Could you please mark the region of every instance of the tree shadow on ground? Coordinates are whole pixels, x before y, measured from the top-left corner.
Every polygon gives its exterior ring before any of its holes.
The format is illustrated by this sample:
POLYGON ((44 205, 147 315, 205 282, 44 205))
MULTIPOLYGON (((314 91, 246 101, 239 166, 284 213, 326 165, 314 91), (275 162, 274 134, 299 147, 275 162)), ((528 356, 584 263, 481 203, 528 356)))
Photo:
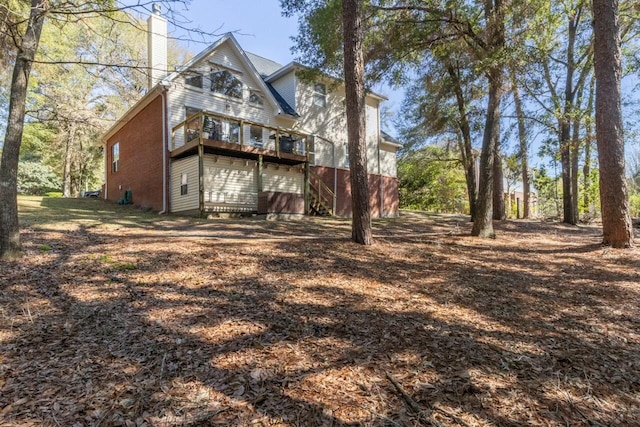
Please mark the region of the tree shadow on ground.
MULTIPOLYGON (((521 248, 522 238, 509 247, 476 244, 458 236, 440 232, 439 224, 416 231, 437 230, 432 238, 381 239, 375 248, 363 248, 344 239, 316 240, 318 229, 269 243, 255 237, 210 239, 166 238, 165 230, 133 229, 114 240, 112 234, 90 227, 48 233, 28 232, 27 260, 2 264, 1 295, 0 419, 9 424, 126 425, 126 421, 156 425, 241 425, 278 423, 289 425, 406 425, 428 422, 427 409, 443 424, 457 425, 456 417, 476 425, 520 425, 544 422, 551 425, 630 424, 637 420, 639 403, 638 289, 625 284, 638 280, 632 271, 616 271, 593 256, 592 242, 559 252, 521 248), (425 410, 421 415, 412 413, 385 375, 388 371, 425 410)), ((262 236, 266 229, 242 225, 231 236, 262 236)), ((216 227, 204 230, 205 236, 218 231, 216 227)))

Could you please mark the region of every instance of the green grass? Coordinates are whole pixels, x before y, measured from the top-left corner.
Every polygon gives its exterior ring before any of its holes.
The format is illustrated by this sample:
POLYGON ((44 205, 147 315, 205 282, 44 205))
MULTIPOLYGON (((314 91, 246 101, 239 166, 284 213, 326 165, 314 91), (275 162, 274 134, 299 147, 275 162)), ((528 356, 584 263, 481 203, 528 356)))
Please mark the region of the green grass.
POLYGON ((83 199, 40 196, 18 196, 20 222, 22 227, 30 227, 38 229, 63 230, 97 227, 116 230, 120 228, 139 227, 149 227, 160 221, 164 221, 171 217, 153 212, 145 212, 133 206, 120 206, 100 199, 92 198, 83 199))

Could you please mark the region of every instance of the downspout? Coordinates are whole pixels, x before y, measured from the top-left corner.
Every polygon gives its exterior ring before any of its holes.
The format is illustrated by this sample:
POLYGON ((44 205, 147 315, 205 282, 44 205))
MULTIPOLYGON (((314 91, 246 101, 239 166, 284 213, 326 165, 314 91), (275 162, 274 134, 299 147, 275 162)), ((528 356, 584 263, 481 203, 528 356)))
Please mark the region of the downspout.
POLYGON ((103 145, 104 167, 104 191, 103 198, 104 200, 108 200, 108 141, 103 139, 103 145))
POLYGON ((163 209, 158 213, 161 215, 167 213, 168 208, 167 205, 167 152, 168 148, 167 131, 167 102, 166 97, 167 91, 165 86, 161 86, 162 88, 161 92, 162 106, 162 146, 163 168, 163 186, 162 190, 163 196, 163 209))
POLYGON ((337 210, 336 212, 337 206, 337 167, 336 156, 335 154, 336 150, 335 143, 331 141, 328 141, 331 143, 332 147, 333 169, 334 167, 333 194, 334 192, 333 205, 333 212, 334 216, 337 216, 337 210))
POLYGON ((382 218, 384 217, 384 196, 383 192, 384 188, 383 181, 383 176, 381 170, 381 150, 380 137, 378 138, 377 155, 377 161, 378 165, 377 166, 379 178, 379 200, 380 204, 379 217, 382 218))

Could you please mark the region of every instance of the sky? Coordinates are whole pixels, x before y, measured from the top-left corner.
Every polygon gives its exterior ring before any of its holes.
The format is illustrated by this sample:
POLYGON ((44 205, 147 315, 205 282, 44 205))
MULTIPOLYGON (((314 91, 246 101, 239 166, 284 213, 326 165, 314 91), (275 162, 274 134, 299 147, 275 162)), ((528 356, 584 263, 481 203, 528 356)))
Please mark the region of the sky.
MULTIPOLYGON (((292 38, 297 33, 298 27, 297 17, 286 18, 281 15, 280 0, 192 0, 188 6, 188 10, 180 10, 180 14, 190 22, 185 22, 182 26, 192 28, 197 27, 206 32, 221 35, 227 32, 232 32, 244 50, 278 62, 284 65, 294 60, 295 56, 291 50, 294 45, 292 38)), ((384 84, 373 88, 374 91, 390 99, 384 103, 393 111, 397 110, 402 101, 403 95, 401 91, 393 90, 384 84)), ((188 43, 189 50, 196 54, 215 41, 217 37, 211 36, 207 43, 188 43)), ((384 129, 394 136, 398 136, 395 129, 390 122, 384 129)))

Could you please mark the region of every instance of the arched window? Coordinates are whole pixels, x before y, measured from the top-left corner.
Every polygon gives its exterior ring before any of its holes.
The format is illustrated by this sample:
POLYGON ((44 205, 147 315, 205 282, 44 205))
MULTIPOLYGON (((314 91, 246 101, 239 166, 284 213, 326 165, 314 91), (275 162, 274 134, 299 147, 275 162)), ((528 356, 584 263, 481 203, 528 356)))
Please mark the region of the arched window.
POLYGON ((222 70, 220 71, 212 71, 210 75, 211 87, 211 91, 229 96, 235 98, 242 99, 242 82, 230 72, 226 70, 222 70))

